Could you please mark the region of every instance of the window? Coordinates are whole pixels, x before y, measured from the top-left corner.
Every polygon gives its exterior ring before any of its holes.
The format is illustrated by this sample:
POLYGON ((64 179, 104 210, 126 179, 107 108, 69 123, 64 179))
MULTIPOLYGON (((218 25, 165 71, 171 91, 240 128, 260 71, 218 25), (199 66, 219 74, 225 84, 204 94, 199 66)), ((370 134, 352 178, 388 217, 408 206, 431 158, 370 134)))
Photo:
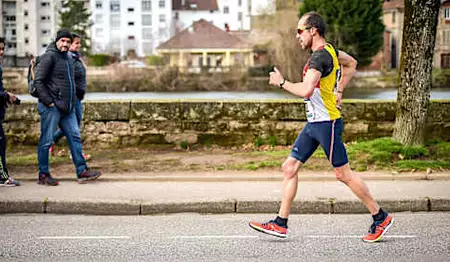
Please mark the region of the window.
POLYGON ((28 10, 24 10, 24 16, 28 16, 28 10))
POLYGON ((8 21, 16 21, 16 17, 14 16, 5 16, 5 20, 8 21))
POLYGON ((29 25, 27 24, 24 25, 24 30, 28 30, 29 29, 29 25))
POLYGON ((128 36, 128 40, 135 40, 135 36, 128 36))
POLYGON ((450 45, 450 30, 443 30, 442 33, 442 37, 441 44, 444 45, 450 45))
POLYGON ((29 42, 29 38, 25 38, 24 40, 25 44, 28 44, 29 42))
POLYGON ((159 37, 161 38, 165 38, 166 36, 167 30, 164 28, 159 28, 159 37))
POLYGON ((128 12, 134 12, 134 8, 128 8, 128 12))
POLYGON ((41 21, 50 21, 50 16, 41 16, 41 21))
POLYGON ((134 22, 128 22, 129 27, 130 26, 134 26, 134 22))
POLYGON ((238 12, 238 21, 242 21, 242 12, 238 12))
POLYGON ((159 20, 161 23, 165 23, 166 21, 165 15, 164 14, 160 14, 162 15, 159 15, 159 20))
POLYGON ((142 25, 145 26, 151 26, 152 24, 152 15, 142 15, 142 25))
POLYGON ((161 8, 165 8, 165 0, 159 0, 159 7, 161 8))
POLYGON ((97 9, 101 9, 102 8, 102 4, 103 4, 101 0, 97 0, 96 3, 96 7, 97 9))
POLYGON ((392 23, 395 23, 396 13, 394 12, 396 11, 392 12, 392 23))
POLYGON ((111 15, 110 18, 110 23, 111 29, 120 29, 120 15, 111 15))
POLYGON ((450 20, 450 8, 444 8, 444 17, 446 20, 450 20))
POLYGON ((145 40, 151 40, 152 38, 152 28, 143 28, 142 31, 142 38, 145 40))
POLYGON ((50 6, 50 3, 48 2, 41 2, 41 6, 44 7, 50 6))
POLYGON ((110 4, 110 11, 113 12, 120 12, 120 1, 114 0, 112 0, 110 4))
POLYGON ((98 24, 102 24, 103 22, 103 15, 101 14, 96 14, 95 19, 95 23, 98 24))
POLYGON ((42 44, 42 48, 46 48, 47 46, 47 44, 42 44))
POLYGON ((238 0, 238 6, 242 6, 242 0, 238 0))
POLYGON ((224 6, 224 14, 228 14, 229 12, 229 7, 228 6, 224 6))
POLYGON ((97 28, 96 28, 95 32, 98 37, 101 37, 103 32, 103 28, 99 27, 97 28))
POLYGON ((450 54, 441 54, 441 68, 446 69, 446 68, 450 68, 450 54))
POLYGON ((41 35, 44 36, 48 36, 49 34, 49 30, 41 30, 41 35))
POLYGON ((143 12, 144 11, 151 11, 151 0, 142 0, 141 7, 143 12))

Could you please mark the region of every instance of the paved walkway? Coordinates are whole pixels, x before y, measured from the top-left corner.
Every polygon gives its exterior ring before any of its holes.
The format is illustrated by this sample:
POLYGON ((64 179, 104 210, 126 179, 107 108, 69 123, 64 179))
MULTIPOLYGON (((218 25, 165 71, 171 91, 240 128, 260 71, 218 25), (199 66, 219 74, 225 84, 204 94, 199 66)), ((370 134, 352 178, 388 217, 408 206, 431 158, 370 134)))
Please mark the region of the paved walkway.
MULTIPOLYGON (((254 172, 211 172, 206 173, 160 174, 149 173, 119 174, 106 174, 97 181, 86 184, 77 184, 70 175, 63 176, 60 185, 55 187, 37 185, 32 175, 18 175, 17 178, 22 178, 23 186, 12 188, 0 187, 0 213, 47 213, 80 214, 132 215, 189 212, 208 213, 276 213, 281 199, 281 174, 254 172)), ((450 211, 450 174, 384 174, 363 174, 372 193, 385 209, 393 212, 408 211, 450 211)), ((365 208, 345 185, 335 180, 332 173, 319 172, 317 173, 301 173, 298 193, 292 211, 296 213, 367 213, 365 208)))

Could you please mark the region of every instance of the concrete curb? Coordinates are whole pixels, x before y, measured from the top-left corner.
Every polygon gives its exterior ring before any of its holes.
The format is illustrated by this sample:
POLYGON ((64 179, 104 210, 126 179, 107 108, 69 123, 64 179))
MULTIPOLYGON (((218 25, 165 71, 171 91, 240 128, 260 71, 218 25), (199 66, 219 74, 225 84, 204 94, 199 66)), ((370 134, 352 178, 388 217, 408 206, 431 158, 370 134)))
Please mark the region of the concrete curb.
MULTIPOLYGON (((186 213, 188 212, 205 214, 210 213, 214 214, 227 213, 277 213, 280 203, 279 201, 249 201, 231 200, 191 202, 153 203, 144 202, 140 203, 136 201, 129 202, 81 201, 61 201, 44 199, 43 201, 27 200, 4 200, 0 201, 0 214, 15 213, 35 213, 58 214, 99 215, 151 215, 169 213, 186 213)), ((366 209, 359 201, 351 200, 325 199, 317 200, 300 200, 294 202, 291 213, 296 214, 314 214, 367 213, 366 209)), ((450 199, 442 198, 421 198, 417 199, 379 200, 380 205, 390 212, 419 212, 442 211, 450 211, 450 199)))
MULTIPOLYGON (((282 182, 284 177, 281 175, 266 176, 250 175, 245 176, 241 175, 218 175, 216 174, 209 176, 182 175, 176 176, 150 175, 146 176, 133 176, 113 175, 107 174, 109 175, 103 175, 100 179, 106 182, 241 182, 245 181, 254 182, 282 182)), ((404 174, 382 175, 366 175, 362 174, 363 181, 403 181, 426 180, 450 181, 450 174, 404 174)), ((328 182, 329 181, 336 181, 336 178, 332 175, 309 175, 299 176, 299 181, 311 182, 318 181, 328 182)), ((13 177, 18 180, 25 182, 35 182, 37 178, 29 176, 19 176, 21 175, 13 177)), ((56 178, 61 181, 74 181, 76 180, 75 176, 62 176, 56 178)))

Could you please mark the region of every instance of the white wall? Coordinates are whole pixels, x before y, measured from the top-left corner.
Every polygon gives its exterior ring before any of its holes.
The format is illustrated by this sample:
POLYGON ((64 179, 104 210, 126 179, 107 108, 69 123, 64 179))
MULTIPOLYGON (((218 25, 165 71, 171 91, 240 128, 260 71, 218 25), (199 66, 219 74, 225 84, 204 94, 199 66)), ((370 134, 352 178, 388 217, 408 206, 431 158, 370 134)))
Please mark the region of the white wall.
POLYGON ((111 12, 110 0, 91 0, 92 17, 94 24, 91 30, 92 34, 92 53, 111 53, 117 52, 124 57, 129 49, 134 49, 139 57, 151 54, 156 46, 166 41, 170 36, 170 31, 172 0, 164 0, 164 8, 159 8, 159 0, 151 0, 151 11, 142 11, 142 0, 120 0, 120 12, 111 12), (143 25, 142 19, 143 15, 151 15, 151 25, 143 25), (120 25, 116 28, 111 23, 111 16, 119 17, 120 25), (144 39, 143 30, 151 31, 151 39, 144 39), (95 7, 98 1, 102 2, 102 8, 95 7), (165 16, 165 22, 160 22, 160 15, 165 16), (134 36, 134 40, 128 38, 134 36), (127 10, 130 8, 134 11, 127 10), (129 24, 130 22, 135 24, 129 24))
POLYGON ((226 22, 229 26, 231 30, 250 30, 250 9, 252 8, 250 0, 240 0, 242 5, 239 5, 239 0, 218 0, 218 6, 219 10, 212 11, 183 11, 185 10, 178 11, 174 10, 174 16, 176 11, 179 13, 180 23, 183 29, 193 24, 193 22, 203 19, 211 22, 216 26, 223 29, 226 22), (239 13, 242 13, 242 18, 239 22, 239 13), (225 13, 226 7, 228 8, 228 13, 225 13))

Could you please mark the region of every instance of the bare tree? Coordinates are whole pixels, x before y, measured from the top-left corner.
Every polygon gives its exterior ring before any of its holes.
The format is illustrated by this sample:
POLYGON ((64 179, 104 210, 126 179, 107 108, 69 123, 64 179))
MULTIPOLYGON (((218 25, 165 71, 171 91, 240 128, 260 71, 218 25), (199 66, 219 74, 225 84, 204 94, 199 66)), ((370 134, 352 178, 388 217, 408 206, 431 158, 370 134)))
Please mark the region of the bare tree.
POLYGON ((440 4, 440 0, 405 0, 405 11, 401 58, 400 73, 401 82, 399 86, 397 101, 397 112, 393 138, 405 145, 419 145, 424 144, 425 138, 425 131, 429 104, 430 92, 432 84, 432 64, 440 4))
POLYGON ((292 81, 301 81, 302 71, 309 55, 308 52, 302 50, 300 47, 296 38, 297 25, 299 17, 298 16, 298 10, 293 7, 279 10, 273 14, 266 13, 259 18, 256 25, 258 32, 259 39, 255 42, 261 42, 261 38, 268 43, 268 48, 272 63, 277 66, 286 78, 292 81))

